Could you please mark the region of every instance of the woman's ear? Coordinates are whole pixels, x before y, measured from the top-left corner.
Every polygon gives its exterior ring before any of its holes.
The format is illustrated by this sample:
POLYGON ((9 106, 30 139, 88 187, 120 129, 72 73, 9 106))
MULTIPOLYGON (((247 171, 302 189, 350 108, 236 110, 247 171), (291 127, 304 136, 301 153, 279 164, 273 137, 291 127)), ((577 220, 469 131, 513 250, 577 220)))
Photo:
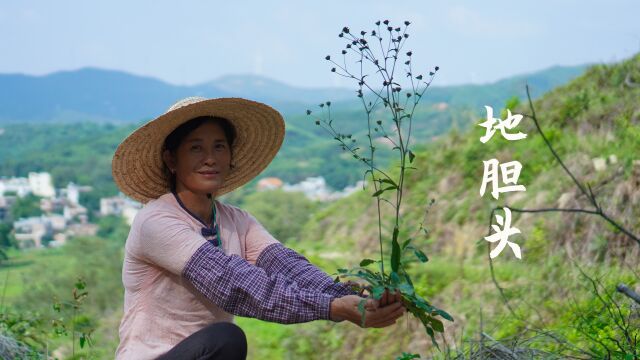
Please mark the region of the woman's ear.
POLYGON ((171 172, 174 173, 176 168, 175 160, 174 157, 169 150, 164 150, 162 156, 164 162, 171 172))

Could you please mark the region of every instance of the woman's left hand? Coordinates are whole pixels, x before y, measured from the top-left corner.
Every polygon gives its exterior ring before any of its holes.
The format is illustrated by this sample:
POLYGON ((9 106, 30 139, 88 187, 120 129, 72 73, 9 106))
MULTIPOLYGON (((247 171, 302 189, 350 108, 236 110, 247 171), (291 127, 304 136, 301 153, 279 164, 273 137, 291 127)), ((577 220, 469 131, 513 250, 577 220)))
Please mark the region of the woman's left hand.
POLYGON ((384 307, 394 303, 396 302, 400 302, 402 299, 401 294, 396 288, 395 294, 390 294, 389 289, 385 287, 385 291, 382 295, 379 305, 380 307, 384 307))

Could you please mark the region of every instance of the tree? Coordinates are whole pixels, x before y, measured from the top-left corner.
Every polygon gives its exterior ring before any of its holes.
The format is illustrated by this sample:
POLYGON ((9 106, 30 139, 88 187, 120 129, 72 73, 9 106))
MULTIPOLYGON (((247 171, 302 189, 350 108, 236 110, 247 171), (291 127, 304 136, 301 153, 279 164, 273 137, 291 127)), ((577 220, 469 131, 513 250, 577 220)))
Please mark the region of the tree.
POLYGON ((311 215, 318 207, 317 203, 306 198, 305 195, 299 192, 285 192, 281 190, 260 191, 247 196, 243 202, 243 207, 261 222, 269 232, 282 242, 291 241, 299 238, 301 229, 311 215))
POLYGON ((15 239, 11 233, 11 232, 13 228, 10 224, 2 222, 0 222, 0 248, 6 248, 10 247, 15 246, 15 239))
POLYGON ((16 219, 42 215, 42 212, 40 208, 40 197, 32 194, 28 194, 28 195, 21 198, 18 198, 11 208, 11 214, 14 220, 16 219))

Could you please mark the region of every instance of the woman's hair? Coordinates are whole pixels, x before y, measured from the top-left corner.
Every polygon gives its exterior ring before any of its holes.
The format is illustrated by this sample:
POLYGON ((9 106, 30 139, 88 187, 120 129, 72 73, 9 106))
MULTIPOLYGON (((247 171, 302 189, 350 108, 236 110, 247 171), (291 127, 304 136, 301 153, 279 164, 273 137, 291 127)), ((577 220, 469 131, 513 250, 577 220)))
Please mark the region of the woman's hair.
MULTIPOLYGON (((231 152, 231 158, 233 158, 233 146, 236 136, 236 130, 232 124, 225 118, 209 116, 202 116, 190 120, 182 124, 172 131, 165 139, 163 146, 162 153, 167 150, 175 157, 177 149, 186 137, 193 131, 205 123, 211 123, 219 125, 223 131, 231 152)), ((163 170, 170 183, 170 187, 172 191, 175 191, 176 182, 175 173, 173 175, 163 160, 163 170)), ((233 163, 231 167, 233 170, 233 163)))

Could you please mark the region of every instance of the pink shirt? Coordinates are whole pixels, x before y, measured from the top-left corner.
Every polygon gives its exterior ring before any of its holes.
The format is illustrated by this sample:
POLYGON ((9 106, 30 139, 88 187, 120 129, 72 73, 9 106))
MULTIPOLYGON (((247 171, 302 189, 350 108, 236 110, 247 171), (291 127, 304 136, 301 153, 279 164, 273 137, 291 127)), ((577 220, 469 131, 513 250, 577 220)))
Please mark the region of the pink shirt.
MULTIPOLYGON (((116 359, 153 359, 166 352, 188 336, 212 323, 222 321, 233 322, 234 316, 226 312, 201 295, 190 283, 181 276, 184 266, 194 253, 206 240, 201 234, 202 224, 179 205, 171 192, 147 203, 137 214, 131 227, 126 243, 122 278, 125 289, 123 317, 119 329, 120 343, 116 352, 116 359)), ((216 201, 216 209, 223 250, 226 255, 236 254, 254 265, 263 248, 278 241, 266 231, 254 217, 239 208, 216 201)))

